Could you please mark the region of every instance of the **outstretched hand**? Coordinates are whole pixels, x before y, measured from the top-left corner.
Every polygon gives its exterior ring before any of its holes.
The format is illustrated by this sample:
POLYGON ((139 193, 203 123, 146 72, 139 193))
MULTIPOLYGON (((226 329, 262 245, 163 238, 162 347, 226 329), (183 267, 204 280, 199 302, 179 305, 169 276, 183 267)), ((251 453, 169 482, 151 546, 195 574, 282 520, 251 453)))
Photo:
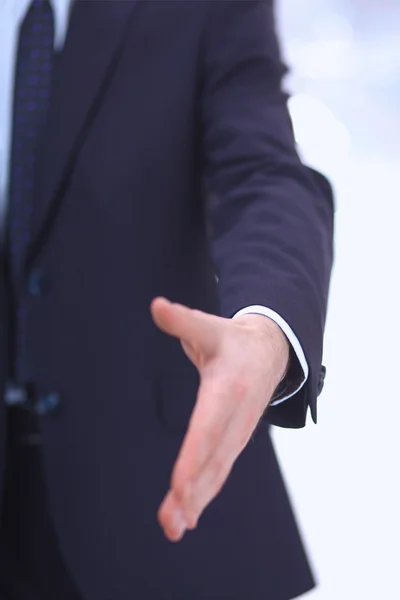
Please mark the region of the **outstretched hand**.
POLYGON ((238 456, 248 443, 276 388, 286 371, 289 354, 289 342, 277 324, 263 315, 249 314, 233 319, 222 318, 170 302, 163 298, 157 298, 152 302, 151 310, 154 321, 162 331, 179 339, 186 354, 197 368, 200 376, 200 384, 196 402, 182 446, 173 470, 170 488, 159 509, 158 518, 166 536, 172 541, 179 541, 187 529, 194 529, 202 512, 221 490, 238 456))

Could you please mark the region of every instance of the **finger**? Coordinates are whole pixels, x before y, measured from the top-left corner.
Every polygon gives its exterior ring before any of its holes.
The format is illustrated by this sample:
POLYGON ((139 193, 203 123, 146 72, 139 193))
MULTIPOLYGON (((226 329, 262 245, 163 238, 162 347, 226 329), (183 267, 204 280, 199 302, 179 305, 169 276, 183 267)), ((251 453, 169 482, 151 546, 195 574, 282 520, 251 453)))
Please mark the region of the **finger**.
POLYGON ((157 326, 163 331, 168 334, 183 340, 195 346, 201 346, 201 349, 205 352, 211 353, 215 352, 219 339, 220 332, 224 319, 196 310, 194 310, 180 304, 172 303, 164 298, 156 298, 151 305, 151 311, 153 319, 157 326))
POLYGON ((171 487, 187 521, 188 525, 193 526, 193 515, 198 513, 196 497, 199 491, 199 479, 206 466, 220 447, 225 447, 224 441, 230 429, 230 422, 234 417, 235 408, 231 405, 227 405, 223 398, 224 392, 219 393, 215 390, 210 390, 210 385, 201 384, 197 402, 190 421, 189 426, 175 465, 171 481, 171 487))
POLYGON ((173 471, 171 482, 171 487, 159 509, 158 518, 166 536, 172 541, 179 541, 186 529, 193 529, 196 524, 192 518, 188 520, 182 509, 182 498, 190 496, 191 481, 195 479, 203 464, 207 460, 208 444, 203 431, 207 430, 210 413, 204 402, 200 404, 196 403, 196 407, 193 413, 190 424, 173 471))
POLYGON ((182 538, 187 527, 187 525, 178 502, 177 502, 173 491, 170 490, 167 494, 158 511, 158 520, 166 536, 170 541, 177 542, 182 538))
POLYGON ((221 491, 227 480, 238 457, 251 437, 250 433, 244 436, 242 424, 235 419, 228 424, 228 428, 217 446, 207 462, 202 467, 195 481, 192 482, 190 493, 181 503, 182 511, 188 524, 192 526, 196 526, 199 518, 209 504, 221 491))
POLYGON ((260 418, 259 409, 255 402, 251 404, 251 398, 247 397, 245 402, 226 393, 217 398, 213 395, 208 396, 204 385, 199 392, 199 398, 183 445, 174 470, 172 481, 172 487, 179 502, 186 520, 190 526, 194 526, 202 512, 212 499, 219 493, 229 474, 235 461, 248 442, 260 418), (211 403, 215 410, 210 410, 211 403))
POLYGON ((234 410, 234 406, 225 406, 224 401, 224 394, 223 390, 218 389, 216 385, 208 382, 201 381, 194 409, 191 416, 186 434, 179 453, 176 465, 180 470, 188 479, 192 479, 197 476, 217 445, 226 428, 234 410))

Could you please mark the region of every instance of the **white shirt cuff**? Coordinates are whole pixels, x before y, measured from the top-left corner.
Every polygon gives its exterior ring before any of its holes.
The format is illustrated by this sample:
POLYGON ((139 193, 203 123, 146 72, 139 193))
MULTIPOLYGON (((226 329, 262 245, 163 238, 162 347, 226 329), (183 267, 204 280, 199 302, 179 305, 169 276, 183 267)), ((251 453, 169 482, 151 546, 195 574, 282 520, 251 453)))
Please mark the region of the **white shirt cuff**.
POLYGON ((272 407, 285 401, 296 394, 304 385, 308 379, 309 369, 307 361, 300 343, 298 339, 288 324, 279 314, 272 310, 261 305, 253 305, 244 308, 237 312, 233 317, 234 318, 248 314, 261 314, 273 320, 281 329, 284 332, 290 343, 303 371, 304 377, 296 389, 286 396, 270 403, 272 407))

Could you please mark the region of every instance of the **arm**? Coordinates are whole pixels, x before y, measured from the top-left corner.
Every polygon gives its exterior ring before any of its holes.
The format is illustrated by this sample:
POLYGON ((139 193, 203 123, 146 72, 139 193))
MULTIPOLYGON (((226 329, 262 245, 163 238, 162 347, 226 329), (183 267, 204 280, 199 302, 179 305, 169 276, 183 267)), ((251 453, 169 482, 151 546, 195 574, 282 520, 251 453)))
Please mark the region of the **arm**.
POLYGON ((219 281, 222 316, 231 317, 249 305, 262 305, 277 313, 290 327, 301 344, 309 370, 307 383, 291 398, 268 409, 268 421, 281 426, 300 427, 304 425, 308 406, 316 420, 316 401, 321 375, 322 345, 332 258, 333 203, 330 185, 321 175, 302 165, 297 154, 286 102, 288 97, 281 91, 281 80, 286 71, 281 62, 275 31, 272 2, 250 0, 211 2, 209 6, 209 19, 204 41, 202 109, 206 168, 207 209, 213 256, 219 281))

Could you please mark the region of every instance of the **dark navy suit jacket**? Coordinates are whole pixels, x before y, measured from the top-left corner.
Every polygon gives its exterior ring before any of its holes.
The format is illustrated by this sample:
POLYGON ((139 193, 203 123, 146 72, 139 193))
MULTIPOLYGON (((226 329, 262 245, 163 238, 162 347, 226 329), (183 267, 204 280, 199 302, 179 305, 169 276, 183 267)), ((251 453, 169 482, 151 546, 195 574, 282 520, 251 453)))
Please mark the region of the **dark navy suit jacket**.
MULTIPOLYGON (((268 434, 268 421, 286 427, 303 427, 308 406, 315 419, 317 394, 321 387, 322 342, 332 255, 333 207, 330 186, 323 177, 303 166, 297 155, 281 82, 284 71, 278 52, 271 1, 76 1, 65 46, 57 66, 49 119, 37 174, 32 243, 19 279, 18 300, 28 313, 25 351, 36 395, 56 392, 62 400, 58 411, 41 417, 46 471, 53 519, 67 566, 87 600, 286 600, 310 588, 313 583, 268 434), (271 408, 233 470, 228 483, 201 519, 198 529, 175 546, 165 540, 156 520, 156 510, 168 487, 169 478, 196 395, 197 375, 176 341, 158 332, 150 317, 149 304, 157 294, 205 311, 229 317, 246 305, 263 304, 276 311, 291 325, 303 348, 311 371, 306 385, 290 400, 271 408)), ((2 272, 0 351, 2 381, 7 377, 10 361, 10 294, 2 272)), ((0 441, 4 441, 4 408, 0 408, 0 441)))

